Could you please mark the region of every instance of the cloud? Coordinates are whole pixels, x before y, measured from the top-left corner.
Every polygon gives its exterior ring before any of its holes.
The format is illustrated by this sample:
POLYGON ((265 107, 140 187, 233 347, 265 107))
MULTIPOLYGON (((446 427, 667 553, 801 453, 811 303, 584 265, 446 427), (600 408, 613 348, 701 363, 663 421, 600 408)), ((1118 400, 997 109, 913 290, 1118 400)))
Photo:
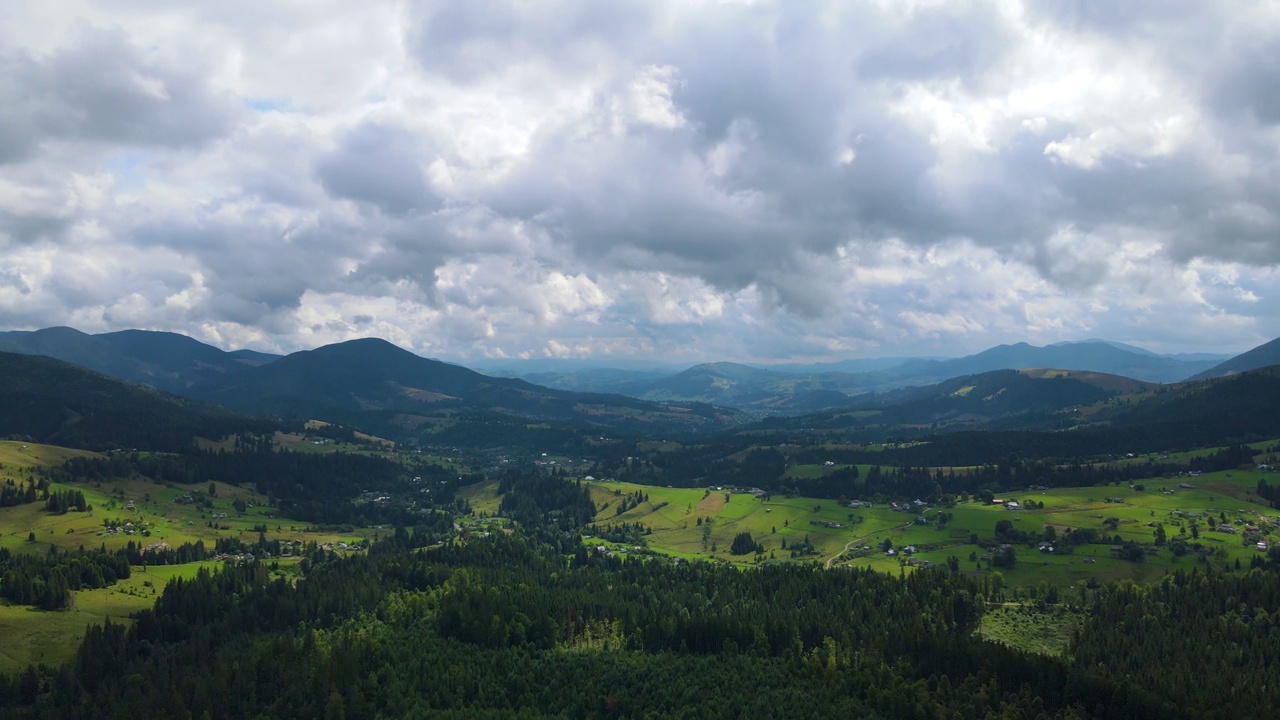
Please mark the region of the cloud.
POLYGON ((0 102, 7 108, 0 122, 0 161, 30 158, 42 143, 58 141, 85 141, 131 145, 178 147, 201 143, 230 131, 237 111, 233 99, 215 90, 199 68, 172 63, 172 58, 149 56, 131 42, 121 29, 82 28, 68 44, 41 58, 20 51, 0 57, 0 102))
POLYGON ((1280 334, 1274 299, 1280 288, 1280 111, 1274 105, 1280 20, 1272 6, 1252 3, 1019 3, 527 2, 316 4, 284 8, 257 3, 95 4, 21 2, 0 27, 0 256, 0 324, 15 328, 71 323, 90 331, 138 326, 183 331, 222 345, 288 350, 370 334, 440 357, 627 357, 770 359, 971 352, 999 342, 1104 336, 1167 350, 1243 349, 1280 334))
POLYGON ((427 165, 434 160, 428 148, 422 147, 418 137, 406 129, 374 123, 365 123, 347 132, 340 138, 337 148, 321 157, 317 162, 316 174, 321 184, 331 196, 369 204, 387 213, 402 214, 413 212, 428 212, 440 205, 427 180, 427 165))

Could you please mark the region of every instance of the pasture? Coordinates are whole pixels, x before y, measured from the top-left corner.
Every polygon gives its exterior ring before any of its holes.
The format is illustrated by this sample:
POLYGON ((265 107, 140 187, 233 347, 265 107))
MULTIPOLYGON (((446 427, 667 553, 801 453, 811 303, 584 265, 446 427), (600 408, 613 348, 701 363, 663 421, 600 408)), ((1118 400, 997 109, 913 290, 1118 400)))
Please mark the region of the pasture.
POLYGON ((0 646, 0 673, 18 672, 32 662, 57 666, 72 658, 88 625, 100 624, 109 618, 114 622, 129 622, 128 617, 133 613, 150 607, 169 582, 178 577, 193 577, 200 567, 214 568, 221 563, 207 562, 174 566, 134 567, 131 577, 107 588, 74 592, 74 604, 69 610, 48 612, 24 606, 0 604, 0 636, 6 639, 0 646))
MULTIPOLYGON (((49 490, 80 490, 91 507, 87 512, 48 513, 40 501, 0 509, 0 546, 14 552, 45 552, 51 545, 65 550, 105 548, 111 550, 123 548, 131 541, 143 547, 161 543, 173 548, 202 540, 210 551, 219 538, 234 537, 246 543, 256 542, 260 531, 267 539, 300 539, 321 544, 343 542, 352 543, 377 532, 371 528, 344 533, 312 531, 307 524, 279 516, 275 508, 266 505, 266 498, 250 489, 219 482, 187 486, 155 482, 147 478, 137 477, 104 482, 52 483, 49 490), (236 510, 237 501, 244 504, 244 513, 236 510), (115 525, 122 528, 113 533, 107 525, 115 525)), ((59 465, 69 456, 94 454, 57 447, 0 441, 0 482, 11 479, 20 484, 39 467, 59 465)))
POLYGON ((1188 569, 1201 562, 1223 567, 1247 566, 1260 553, 1256 541, 1280 541, 1280 514, 1254 493, 1260 477, 1280 484, 1280 474, 1238 469, 1194 477, 1154 479, 1135 484, 1021 491, 1000 499, 1018 502, 1019 509, 973 501, 946 507, 913 507, 908 512, 880 502, 870 507, 843 507, 833 500, 731 493, 726 488, 667 488, 615 482, 589 483, 597 509, 596 524, 640 523, 651 532, 645 538, 651 550, 685 559, 712 559, 750 566, 758 561, 757 554, 731 555, 729 549, 736 534, 747 532, 765 549, 760 561, 818 561, 897 572, 930 565, 944 566, 954 556, 960 572, 979 575, 1000 571, 1009 585, 1026 587, 1045 582, 1063 587, 1124 579, 1149 583, 1180 567, 1188 569), (1014 533, 1026 533, 1027 541, 1013 542, 1016 561, 1012 567, 993 567, 996 526, 1003 520, 1014 533), (1066 547, 1052 541, 1073 529, 1095 529, 1097 542, 1066 547), (1126 559, 1112 548, 1132 541, 1142 546, 1142 558, 1126 559), (621 501, 637 493, 648 499, 619 513, 621 501), (1188 553, 1177 557, 1171 549, 1176 538, 1186 543, 1188 553), (1166 542, 1156 545, 1157 526, 1163 530, 1166 542), (1039 548, 1040 541, 1052 542, 1053 550, 1039 548), (806 554, 792 558, 795 549, 804 547, 806 554))
MULTIPOLYGON (((269 539, 314 541, 319 544, 354 543, 377 532, 375 528, 344 532, 314 531, 304 523, 281 517, 253 490, 223 483, 179 486, 138 477, 105 482, 51 483, 49 490, 81 490, 90 509, 84 512, 49 513, 41 501, 0 508, 0 547, 15 553, 47 553, 53 546, 60 550, 124 548, 130 541, 143 548, 151 546, 175 548, 202 540, 210 552, 219 538, 235 537, 246 543, 256 542, 260 533, 269 539), (245 512, 237 512, 235 503, 244 503, 245 512)), ((201 566, 214 567, 220 563, 208 561, 174 566, 134 566, 131 577, 107 588, 75 591, 73 606, 68 610, 51 612, 0 603, 0 636, 7 641, 0 646, 0 672, 19 670, 34 661, 56 665, 70 658, 88 624, 121 619, 150 606, 171 579, 193 576, 201 566)), ((69 457, 95 455, 88 452, 22 442, 0 441, 0 482, 26 483, 40 468, 60 465, 69 457)), ((291 560, 283 557, 285 571, 292 571, 291 560)))

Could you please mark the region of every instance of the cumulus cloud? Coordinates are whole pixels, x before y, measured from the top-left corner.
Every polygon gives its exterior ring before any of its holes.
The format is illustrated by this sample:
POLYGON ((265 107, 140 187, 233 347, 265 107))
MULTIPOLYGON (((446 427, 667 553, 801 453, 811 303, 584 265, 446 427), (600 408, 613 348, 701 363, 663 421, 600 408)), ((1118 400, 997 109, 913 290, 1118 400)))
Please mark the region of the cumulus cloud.
POLYGON ((440 357, 629 357, 770 359, 964 353, 1000 342, 1104 336, 1162 350, 1241 350, 1279 334, 1280 108, 1275 102, 1280 13, 1259 3, 929 3, 443 2, 312 3, 284 8, 245 2, 172 4, 162 13, 141 5, 58 0, 0 10, 0 313, 8 328, 72 324, 87 330, 146 327, 186 332, 223 346, 289 350, 370 334, 440 357))

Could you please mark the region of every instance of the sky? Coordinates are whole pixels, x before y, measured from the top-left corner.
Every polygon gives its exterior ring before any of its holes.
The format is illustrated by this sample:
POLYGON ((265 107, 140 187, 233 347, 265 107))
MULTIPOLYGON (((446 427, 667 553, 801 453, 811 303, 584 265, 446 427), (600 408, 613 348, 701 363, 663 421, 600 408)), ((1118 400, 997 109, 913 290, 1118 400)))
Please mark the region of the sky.
POLYGON ((461 361, 501 358, 761 362, 972 353, 1000 343, 1110 339, 1161 352, 1239 352, 1280 336, 1280 3, 1183 0, 989 2, 604 0, 471 1, 201 0, 21 0, 0 4, 0 330, 68 325, 90 333, 136 328, 181 332, 223 348, 288 352, 359 337, 379 336, 423 355, 461 361))

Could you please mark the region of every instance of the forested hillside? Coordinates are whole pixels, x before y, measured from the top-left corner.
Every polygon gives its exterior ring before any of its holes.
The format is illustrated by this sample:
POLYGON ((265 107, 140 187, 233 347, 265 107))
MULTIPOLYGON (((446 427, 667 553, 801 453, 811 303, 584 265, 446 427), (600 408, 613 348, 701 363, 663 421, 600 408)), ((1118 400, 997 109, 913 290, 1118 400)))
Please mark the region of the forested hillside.
POLYGON ((164 450, 184 450, 192 448, 195 437, 218 438, 237 432, 266 432, 277 426, 274 422, 239 415, 210 404, 169 395, 150 388, 128 384, 53 358, 0 352, 0 429, 0 437, 16 437, 34 441, 88 449, 141 448, 164 450))

